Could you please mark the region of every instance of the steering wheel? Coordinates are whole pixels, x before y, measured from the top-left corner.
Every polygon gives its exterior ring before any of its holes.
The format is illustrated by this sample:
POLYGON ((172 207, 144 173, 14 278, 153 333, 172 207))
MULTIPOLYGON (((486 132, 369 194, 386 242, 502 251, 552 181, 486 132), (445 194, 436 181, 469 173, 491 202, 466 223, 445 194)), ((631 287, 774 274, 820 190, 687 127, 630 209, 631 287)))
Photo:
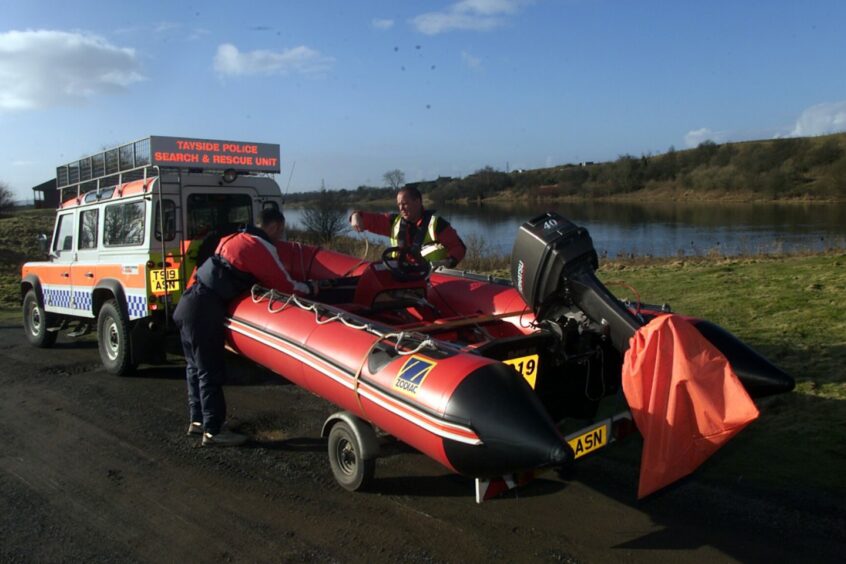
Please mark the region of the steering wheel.
POLYGON ((382 255, 382 262, 387 269, 397 281, 407 282, 423 280, 431 273, 431 264, 423 257, 419 251, 409 247, 400 247, 396 246, 385 249, 382 255))

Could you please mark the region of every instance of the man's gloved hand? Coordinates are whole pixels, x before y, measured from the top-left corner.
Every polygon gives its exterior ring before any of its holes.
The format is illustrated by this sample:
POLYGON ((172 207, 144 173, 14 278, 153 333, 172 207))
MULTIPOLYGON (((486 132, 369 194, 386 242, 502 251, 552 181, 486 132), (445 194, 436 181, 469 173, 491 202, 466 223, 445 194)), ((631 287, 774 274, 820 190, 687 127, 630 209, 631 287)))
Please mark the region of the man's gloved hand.
POLYGON ((439 267, 450 268, 454 268, 457 263, 454 258, 450 257, 449 258, 435 261, 431 261, 431 265, 434 270, 439 267))
POLYGON ((360 213, 357 211, 352 213, 350 217, 350 222, 352 229, 356 231, 356 232, 360 232, 364 230, 362 218, 360 213))

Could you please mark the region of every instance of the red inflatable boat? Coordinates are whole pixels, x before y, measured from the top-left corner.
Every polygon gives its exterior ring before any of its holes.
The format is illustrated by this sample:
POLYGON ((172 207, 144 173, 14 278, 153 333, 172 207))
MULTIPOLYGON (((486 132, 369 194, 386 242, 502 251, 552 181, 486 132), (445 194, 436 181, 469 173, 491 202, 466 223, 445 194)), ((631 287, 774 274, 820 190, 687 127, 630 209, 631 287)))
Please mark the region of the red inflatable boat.
MULTIPOLYGON (((366 486, 372 477, 379 446, 374 427, 408 444, 457 473, 476 478, 495 478, 542 467, 560 467, 612 440, 613 421, 599 422, 570 437, 562 435, 562 420, 595 418, 601 399, 621 392, 621 366, 632 335, 660 311, 640 308, 636 313, 611 295, 594 275, 597 259, 588 232, 555 214, 545 214, 524 224, 518 233, 512 258, 512 281, 452 270, 429 272, 400 249, 388 249, 382 261, 369 263, 350 256, 306 245, 279 243, 279 254, 294 278, 320 280, 321 290, 316 302, 254 286, 251 294, 233 304, 227 324, 229 343, 234 350, 342 408, 324 424, 333 472, 340 484, 351 491, 366 486)), ((792 390, 793 380, 718 326, 693 320, 698 330, 726 356, 752 397, 792 390)))

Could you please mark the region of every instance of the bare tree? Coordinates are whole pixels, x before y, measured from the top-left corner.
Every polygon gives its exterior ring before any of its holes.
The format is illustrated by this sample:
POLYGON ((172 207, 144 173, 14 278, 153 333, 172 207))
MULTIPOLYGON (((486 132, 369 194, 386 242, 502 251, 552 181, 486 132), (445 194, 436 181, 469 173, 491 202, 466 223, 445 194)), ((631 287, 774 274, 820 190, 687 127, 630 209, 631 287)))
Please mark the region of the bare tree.
POLYGON ((5 182, 0 181, 0 212, 7 211, 14 207, 14 194, 5 182))
POLYGON ((331 243, 334 238, 347 229, 347 221, 344 209, 337 204, 333 194, 324 188, 316 200, 304 210, 301 220, 307 232, 317 236, 322 243, 331 243))
POLYGON ((400 188, 405 185, 405 175, 402 171, 398 169, 394 169, 386 172, 383 176, 383 178, 387 185, 393 189, 396 190, 400 188))

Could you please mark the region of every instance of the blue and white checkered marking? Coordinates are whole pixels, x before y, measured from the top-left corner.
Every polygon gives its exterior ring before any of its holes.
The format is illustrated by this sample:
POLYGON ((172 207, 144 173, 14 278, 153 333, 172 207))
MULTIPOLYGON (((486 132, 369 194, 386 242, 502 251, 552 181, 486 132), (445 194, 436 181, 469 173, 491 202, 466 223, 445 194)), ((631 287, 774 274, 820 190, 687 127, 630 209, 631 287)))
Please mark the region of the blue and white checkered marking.
POLYGON ((129 294, 127 297, 127 309, 130 319, 135 319, 147 316, 147 299, 146 295, 137 295, 129 294))
MULTIPOLYGON (((72 290, 64 288, 43 287, 44 305, 52 310, 59 309, 69 310, 66 313, 86 312, 89 316, 93 316, 93 290, 72 290)), ((130 319, 138 319, 148 316, 147 305, 147 295, 127 294, 127 310, 130 319)))
POLYGON ((92 309, 92 299, 93 291, 73 291, 73 307, 76 309, 82 310, 90 312, 92 309))
POLYGON ((45 306, 59 307, 64 308, 71 308, 71 291, 64 289, 44 288, 44 294, 45 306))

